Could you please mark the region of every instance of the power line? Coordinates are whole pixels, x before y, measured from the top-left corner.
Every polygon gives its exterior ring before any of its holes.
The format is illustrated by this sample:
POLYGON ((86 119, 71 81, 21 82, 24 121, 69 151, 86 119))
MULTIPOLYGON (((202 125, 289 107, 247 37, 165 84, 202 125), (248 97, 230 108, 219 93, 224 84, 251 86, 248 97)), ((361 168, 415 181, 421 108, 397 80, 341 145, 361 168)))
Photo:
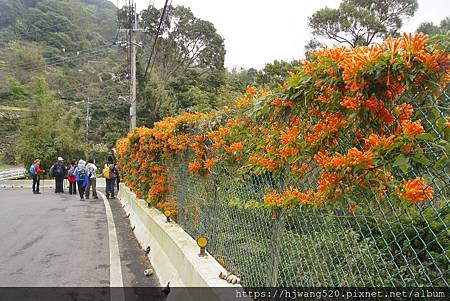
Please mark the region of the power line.
MULTIPOLYGON (((27 35, 41 31, 55 27, 69 22, 70 23, 72 23, 72 21, 67 19, 67 20, 64 21, 53 25, 42 28, 39 28, 33 31, 25 33, 18 33, 14 32, 15 37, 16 36, 18 35, 22 37, 27 37, 24 35, 27 35)), ((11 41, 13 40, 0 40, 2 42, 11 41)))
MULTIPOLYGON (((61 65, 65 63, 74 63, 83 59, 88 59, 95 58, 101 55, 104 55, 104 50, 102 49, 98 49, 100 50, 92 51, 91 53, 87 53, 79 56, 78 57, 68 58, 63 59, 52 62, 52 63, 41 66, 34 67, 30 66, 16 70, 19 71, 28 71, 30 72, 43 70, 50 67, 55 67, 61 65)), ((9 71, 13 71, 16 69, 12 68, 9 68, 9 71)), ((2 69, 6 71, 7 68, 2 69)))
MULTIPOLYGON (((69 58, 67 58, 63 61, 58 61, 43 67, 49 67, 57 65, 62 63, 65 62, 71 61, 72 62, 79 59, 83 58, 87 59, 91 58, 95 58, 101 55, 103 55, 102 49, 100 49, 95 51, 91 51, 91 53, 86 53, 77 57, 69 58)), ((49 90, 59 93, 68 93, 73 92, 80 91, 80 88, 86 88, 86 86, 84 85, 80 85, 70 89, 62 89, 59 91, 52 89, 49 90)), ((40 68, 31 68, 26 71, 32 71, 42 69, 40 68)), ((100 81, 99 84, 101 84, 100 81)))
MULTIPOLYGON (((149 74, 151 74, 155 63, 156 59, 154 58, 151 66, 149 74)), ((157 47, 156 50, 155 56, 156 58, 157 49, 158 51, 158 46, 159 44, 155 46, 157 47)), ((172 0, 171 0, 169 6, 173 5, 172 4, 172 0)))
POLYGON ((165 2, 158 26, 158 28, 156 34, 155 41, 152 47, 148 61, 146 67, 144 75, 144 82, 146 79, 147 73, 149 68, 152 57, 155 50, 156 44, 157 46, 158 38, 160 33, 161 25, 162 25, 164 16, 167 8, 168 2, 168 0, 165 0, 165 2))
MULTIPOLYGON (((107 48, 114 45, 116 42, 119 32, 118 30, 117 32, 113 42, 111 43, 105 43, 101 45, 83 50, 82 51, 78 51, 76 56, 68 57, 69 58, 62 57, 64 58, 56 58, 56 56, 54 61, 49 60, 51 64, 47 64, 47 66, 56 65, 61 62, 63 62, 67 61, 71 59, 76 59, 90 53, 99 52, 97 49, 100 49, 100 52, 103 48, 107 48)), ((15 66, 17 67, 24 67, 34 65, 34 63, 28 63, 26 64, 19 64, 15 66)), ((41 68, 33 68, 37 70, 41 68)))
MULTIPOLYGON (((51 28, 61 25, 65 23, 71 23, 72 25, 72 21, 70 20, 65 20, 65 21, 49 26, 32 31, 26 34, 29 34, 51 28)), ((77 56, 79 56, 79 54, 83 52, 92 50, 97 48, 102 47, 105 45, 108 45, 108 43, 106 43, 99 46, 88 48, 83 50, 77 51, 77 56)), ((15 33, 15 35, 23 36, 21 37, 26 39, 25 34, 18 33, 15 33)), ((52 57, 47 60, 55 59, 60 60, 63 58, 59 58, 55 56, 52 57)), ((119 31, 117 31, 114 41, 116 41, 119 33, 119 31)), ((40 43, 46 41, 34 41, 40 43)), ((0 42, 4 42, 7 40, 0 40, 0 42)), ((26 66, 28 64, 22 64, 22 66, 26 66)), ((33 65, 33 63, 29 63, 29 65, 33 65)))
MULTIPOLYGON (((60 63, 63 63, 69 61, 73 59, 83 58, 85 56, 93 53, 97 53, 103 51, 103 49, 108 48, 112 46, 111 44, 107 44, 95 47, 94 47, 89 50, 84 51, 84 52, 71 57, 66 57, 56 58, 52 61, 53 60, 48 60, 51 62, 46 65, 49 66, 56 65, 60 63)), ((14 68, 20 68, 27 70, 37 69, 41 69, 39 68, 27 68, 28 66, 32 66, 36 64, 34 63, 26 63, 22 64, 18 64, 14 66, 14 68)), ((2 68, 3 70, 8 68, 2 68)), ((12 67, 9 69, 14 69, 12 67)))

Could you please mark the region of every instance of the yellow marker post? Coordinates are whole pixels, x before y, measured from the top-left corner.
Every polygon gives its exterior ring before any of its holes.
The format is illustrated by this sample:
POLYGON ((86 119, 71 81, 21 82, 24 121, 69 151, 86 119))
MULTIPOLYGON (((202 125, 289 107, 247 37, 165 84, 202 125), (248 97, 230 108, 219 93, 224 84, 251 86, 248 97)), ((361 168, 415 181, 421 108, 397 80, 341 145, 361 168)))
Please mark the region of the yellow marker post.
POLYGON ((165 215, 167 219, 166 222, 170 222, 171 220, 170 221, 171 211, 169 210, 165 210, 164 212, 164 216, 165 215))
POLYGON ((205 236, 202 235, 197 238, 197 243, 200 248, 200 256, 206 256, 206 247, 208 244, 208 240, 206 236, 205 236))

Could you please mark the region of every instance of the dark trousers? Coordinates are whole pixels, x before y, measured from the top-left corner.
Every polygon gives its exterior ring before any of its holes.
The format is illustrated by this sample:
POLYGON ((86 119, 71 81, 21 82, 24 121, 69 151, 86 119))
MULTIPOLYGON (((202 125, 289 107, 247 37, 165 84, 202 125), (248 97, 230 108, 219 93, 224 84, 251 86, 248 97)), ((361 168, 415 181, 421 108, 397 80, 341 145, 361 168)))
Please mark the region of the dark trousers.
POLYGON ((89 179, 89 183, 86 188, 85 195, 88 200, 90 196, 90 191, 92 188, 92 194, 95 199, 99 197, 97 197, 96 186, 96 179, 97 178, 93 177, 89 179))
POLYGON ((114 192, 115 184, 115 180, 114 178, 112 179, 106 179, 106 197, 109 198, 114 198, 115 196, 114 192))
POLYGON ((119 187, 120 181, 120 177, 118 177, 117 176, 116 181, 117 192, 119 192, 119 189, 120 185, 119 187))
POLYGON ((63 176, 61 177, 55 177, 55 193, 63 193, 64 191, 63 186, 64 178, 63 176))
POLYGON ((69 181, 69 194, 75 194, 77 193, 76 189, 77 191, 76 187, 77 183, 76 182, 70 183, 69 181))
POLYGON ((82 199, 84 199, 84 190, 85 190, 83 186, 83 182, 85 181, 80 180, 82 181, 77 181, 78 188, 80 197, 82 199))
POLYGON ((37 174, 33 176, 33 181, 32 188, 34 193, 38 193, 39 192, 40 180, 40 176, 37 174))

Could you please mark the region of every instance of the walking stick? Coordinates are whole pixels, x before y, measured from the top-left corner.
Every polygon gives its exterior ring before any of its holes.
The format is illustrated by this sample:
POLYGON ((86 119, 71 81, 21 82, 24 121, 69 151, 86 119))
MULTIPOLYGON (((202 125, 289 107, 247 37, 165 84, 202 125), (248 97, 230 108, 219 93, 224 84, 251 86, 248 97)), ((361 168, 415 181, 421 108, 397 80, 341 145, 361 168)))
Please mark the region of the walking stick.
POLYGON ((43 177, 42 182, 42 193, 44 193, 44 178, 45 180, 44 173, 46 172, 42 172, 43 177))

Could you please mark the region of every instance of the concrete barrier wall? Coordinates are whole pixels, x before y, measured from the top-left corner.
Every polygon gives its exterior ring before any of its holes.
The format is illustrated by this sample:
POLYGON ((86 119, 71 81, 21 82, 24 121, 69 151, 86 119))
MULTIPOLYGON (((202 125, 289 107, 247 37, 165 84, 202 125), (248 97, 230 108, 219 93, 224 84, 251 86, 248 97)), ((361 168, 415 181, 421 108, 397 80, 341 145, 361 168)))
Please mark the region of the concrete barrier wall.
MULTIPOLYGON (((129 218, 131 223, 135 228, 134 232, 143 249, 145 249, 150 246, 149 258, 153 265, 163 287, 169 280, 171 286, 190 287, 232 287, 242 290, 241 285, 232 285, 219 278, 219 273, 226 270, 209 254, 206 256, 199 256, 199 248, 195 240, 184 231, 180 226, 173 222, 167 223, 166 218, 160 211, 154 208, 149 208, 144 200, 136 198, 135 194, 127 187, 123 184, 121 184, 118 196, 129 218)), ((226 300, 228 297, 222 294, 220 297, 216 295, 214 299, 226 300)), ((190 296, 195 299, 196 296, 190 296)))

